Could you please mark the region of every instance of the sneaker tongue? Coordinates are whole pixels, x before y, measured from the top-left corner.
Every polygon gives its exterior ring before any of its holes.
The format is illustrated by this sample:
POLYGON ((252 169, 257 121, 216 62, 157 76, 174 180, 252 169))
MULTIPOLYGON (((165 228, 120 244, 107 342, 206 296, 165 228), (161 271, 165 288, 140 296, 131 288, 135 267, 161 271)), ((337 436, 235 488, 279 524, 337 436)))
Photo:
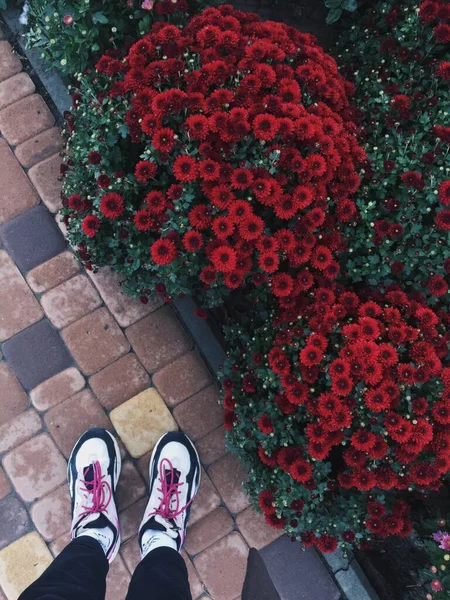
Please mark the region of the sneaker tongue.
POLYGON ((90 491, 93 489, 94 471, 93 465, 91 464, 83 469, 83 476, 86 487, 86 489, 90 491))
POLYGON ((165 470, 165 477, 167 485, 179 484, 178 483, 180 478, 181 472, 174 468, 173 470, 165 470))

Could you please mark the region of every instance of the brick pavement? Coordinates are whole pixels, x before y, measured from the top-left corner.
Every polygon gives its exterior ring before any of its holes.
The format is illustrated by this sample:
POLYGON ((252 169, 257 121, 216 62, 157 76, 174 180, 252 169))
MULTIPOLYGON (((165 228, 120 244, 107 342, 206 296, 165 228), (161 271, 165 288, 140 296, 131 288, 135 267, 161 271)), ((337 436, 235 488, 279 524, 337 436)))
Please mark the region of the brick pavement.
POLYGON ((0 464, 0 599, 15 600, 23 589, 39 575, 68 542, 70 504, 66 484, 66 459, 76 438, 89 426, 102 426, 113 430, 119 438, 124 461, 118 496, 123 535, 122 548, 108 575, 107 600, 122 600, 139 557, 136 533, 146 501, 148 460, 155 441, 164 431, 180 428, 196 441, 204 468, 200 493, 193 506, 184 556, 188 568, 193 598, 240 599, 249 547, 263 548, 280 534, 266 526, 263 519, 250 508, 240 483, 246 476, 235 457, 226 452, 216 384, 189 337, 170 306, 164 306, 156 296, 146 305, 122 295, 119 277, 106 268, 95 274, 83 272, 63 237, 55 214, 60 207, 59 152, 63 144, 53 117, 6 40, 0 42, 0 464))

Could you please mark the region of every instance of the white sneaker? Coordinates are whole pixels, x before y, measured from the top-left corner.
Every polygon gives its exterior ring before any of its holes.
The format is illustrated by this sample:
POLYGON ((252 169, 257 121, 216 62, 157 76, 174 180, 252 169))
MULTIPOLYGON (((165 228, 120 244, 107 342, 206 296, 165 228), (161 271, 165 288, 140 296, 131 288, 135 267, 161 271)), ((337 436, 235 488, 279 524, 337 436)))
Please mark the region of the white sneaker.
POLYGON ((120 528, 114 496, 121 468, 121 460, 120 451, 114 436, 104 429, 94 428, 85 432, 75 445, 68 462, 68 479, 70 495, 72 500, 72 521, 71 534, 73 539, 83 536, 88 536, 98 541, 103 549, 109 562, 115 558, 118 552, 120 544, 120 528))
POLYGON ((193 444, 187 436, 180 432, 171 432, 164 435, 158 442, 154 448, 149 467, 150 486, 149 491, 150 496, 139 531, 139 543, 142 559, 146 556, 149 551, 159 547, 169 547, 181 552, 184 543, 191 505, 198 491, 201 473, 200 462, 197 452, 193 444))

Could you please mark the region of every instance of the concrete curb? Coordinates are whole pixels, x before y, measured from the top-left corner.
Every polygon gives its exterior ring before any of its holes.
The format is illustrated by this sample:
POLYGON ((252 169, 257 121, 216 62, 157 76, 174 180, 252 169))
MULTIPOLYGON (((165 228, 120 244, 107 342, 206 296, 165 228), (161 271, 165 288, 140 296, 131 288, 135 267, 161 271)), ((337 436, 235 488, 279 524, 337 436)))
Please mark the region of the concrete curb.
MULTIPOLYGON (((26 49, 21 27, 18 20, 21 11, 17 8, 9 8, 0 12, 6 24, 4 28, 5 37, 29 60, 34 72, 31 76, 39 79, 40 87, 45 89, 52 101, 57 112, 55 116, 59 121, 64 112, 71 109, 71 103, 67 88, 68 83, 57 71, 48 71, 44 62, 37 51, 33 49, 26 49)), ((174 299, 173 304, 182 322, 194 340, 196 345, 208 364, 211 371, 215 375, 224 361, 225 355, 224 349, 208 322, 196 316, 193 311, 197 305, 193 299, 189 297, 174 299)), ((342 600, 380 600, 356 559, 351 555, 344 557, 343 552, 339 550, 333 553, 321 555, 329 570, 341 590, 342 600)), ((281 600, 296 600, 296 597, 289 598, 283 595, 281 600)))

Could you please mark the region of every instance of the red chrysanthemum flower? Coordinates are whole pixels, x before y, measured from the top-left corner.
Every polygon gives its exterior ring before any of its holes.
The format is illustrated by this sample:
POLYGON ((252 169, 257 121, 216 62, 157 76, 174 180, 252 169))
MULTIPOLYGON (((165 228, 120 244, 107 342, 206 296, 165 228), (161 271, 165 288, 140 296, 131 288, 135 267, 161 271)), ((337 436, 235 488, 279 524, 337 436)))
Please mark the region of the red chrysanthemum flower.
POLYGON ((97 165, 101 162, 102 158, 101 154, 97 151, 91 151, 88 155, 88 162, 93 165, 97 165))
POLYGON ((136 164, 135 172, 135 176, 138 181, 143 182, 147 182, 149 179, 154 177, 157 171, 157 167, 156 163, 149 161, 141 161, 136 164))
POLYGON ((444 209, 436 214, 435 222, 437 229, 439 229, 445 231, 450 231, 450 210, 448 209, 444 209))
POLYGON ((265 225, 263 219, 253 214, 248 216, 244 220, 239 223, 239 232, 242 238, 246 240, 255 240, 259 238, 262 234, 264 230, 265 225))
POLYGON ((241 190, 245 190, 251 186, 253 180, 253 176, 250 170, 243 168, 239 168, 234 170, 231 177, 231 187, 235 189, 241 190))
POLYGON ((263 113, 256 116, 253 122, 253 132, 256 138, 260 140, 270 141, 276 136, 279 130, 279 123, 277 118, 272 115, 263 113))
POLYGON ((154 224, 153 220, 152 215, 149 211, 144 209, 137 212, 134 216, 133 220, 135 225, 138 230, 143 231, 148 231, 154 224))
POLYGON ((93 238, 99 230, 101 223, 100 219, 94 215, 89 215, 84 218, 81 225, 84 233, 89 237, 93 238))
POLYGON ((198 176, 198 168, 197 163, 195 159, 189 156, 185 155, 181 155, 176 158, 173 165, 173 173, 177 180, 184 182, 191 182, 196 180, 198 176))
POLYGON ((312 473, 312 467, 310 463, 303 459, 299 458, 291 465, 289 469, 289 473, 294 480, 301 483, 304 483, 311 479, 312 473))
POLYGON ((83 200, 79 194, 72 194, 68 199, 68 204, 69 208, 75 211, 80 211, 84 209, 84 202, 83 200))
POLYGON ((201 249, 203 246, 203 239, 201 234, 197 231, 191 230, 186 233, 183 237, 182 243, 186 251, 194 253, 201 249))
POLYGON ((162 265, 166 265, 171 263, 176 257, 176 247, 174 242, 166 238, 161 238, 153 243, 150 249, 151 254, 153 261, 157 264, 162 265))
POLYGON ((217 271, 225 273, 233 271, 236 267, 237 257, 235 250, 229 246, 221 245, 212 252, 211 256, 211 260, 213 264, 217 271))
POLYGON ((100 210, 102 214, 106 217, 110 219, 116 219, 122 215, 125 209, 124 206, 124 200, 122 196, 114 192, 104 194, 100 202, 100 210))
POLYGON ((450 180, 448 180, 440 184, 438 192, 438 197, 440 201, 443 205, 448 206, 450 205, 450 180))
POLYGON ((268 434, 273 432, 273 427, 272 422, 269 416, 265 413, 258 419, 257 423, 259 428, 264 434, 268 434))
POLYGON ((262 270, 268 273, 273 273, 277 271, 279 266, 279 259, 278 255, 274 252, 266 252, 259 255, 258 259, 259 265, 262 270))
POLYGON ((450 43, 450 25, 444 23, 440 23, 434 28, 433 33, 435 38, 438 43, 445 44, 450 43))

